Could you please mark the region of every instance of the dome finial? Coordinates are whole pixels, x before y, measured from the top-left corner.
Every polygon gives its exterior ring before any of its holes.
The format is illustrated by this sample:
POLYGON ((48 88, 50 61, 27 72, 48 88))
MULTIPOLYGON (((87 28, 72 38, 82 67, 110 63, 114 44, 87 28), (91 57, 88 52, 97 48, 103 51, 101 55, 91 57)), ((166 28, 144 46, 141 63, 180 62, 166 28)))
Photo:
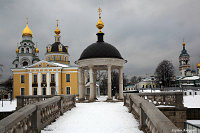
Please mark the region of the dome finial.
POLYGON ((56 20, 57 22, 56 30, 54 31, 57 36, 59 36, 59 35, 61 32, 59 28, 58 27, 58 21, 60 20, 56 20))
POLYGON ((184 40, 184 37, 183 40, 182 45, 185 46, 186 44, 184 40))
POLYGON ((26 18, 26 22, 27 20, 26 25, 26 26, 22 32, 22 36, 31 36, 32 38, 32 32, 30 28, 28 26, 28 18, 26 18))
POLYGON ((98 8, 98 15, 99 19, 98 17, 98 23, 97 21, 96 27, 99 29, 98 32, 101 33, 104 26, 104 24, 101 18, 101 14, 102 10, 101 8, 98 8))

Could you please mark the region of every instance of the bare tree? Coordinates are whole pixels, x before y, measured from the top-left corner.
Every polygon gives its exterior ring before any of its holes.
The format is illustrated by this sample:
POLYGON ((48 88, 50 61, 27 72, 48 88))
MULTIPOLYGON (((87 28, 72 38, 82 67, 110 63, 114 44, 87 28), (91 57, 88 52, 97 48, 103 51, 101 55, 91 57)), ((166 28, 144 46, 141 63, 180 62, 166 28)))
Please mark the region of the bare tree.
POLYGON ((140 82, 142 78, 140 76, 136 77, 138 76, 133 76, 133 78, 132 76, 130 80, 131 84, 136 84, 140 82))
POLYGON ((155 71, 155 74, 158 82, 164 86, 166 87, 167 85, 169 88, 170 84, 170 83, 174 75, 174 69, 173 65, 170 61, 166 60, 163 60, 157 67, 155 71))

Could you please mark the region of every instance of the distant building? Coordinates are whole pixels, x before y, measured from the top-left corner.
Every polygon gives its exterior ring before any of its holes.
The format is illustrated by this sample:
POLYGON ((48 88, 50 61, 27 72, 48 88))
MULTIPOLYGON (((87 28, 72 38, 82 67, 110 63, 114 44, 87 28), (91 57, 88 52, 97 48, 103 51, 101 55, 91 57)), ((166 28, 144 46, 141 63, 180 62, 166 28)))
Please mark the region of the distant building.
POLYGON ((190 69, 190 63, 189 65, 190 58, 189 53, 188 55, 187 51, 185 47, 186 43, 184 41, 182 44, 183 48, 179 57, 179 67, 180 75, 183 77, 187 75, 187 73, 191 73, 191 71, 187 71, 190 69))
POLYGON ((136 89, 136 85, 129 85, 125 87, 124 86, 124 91, 136 90, 134 89, 136 89))
POLYGON ((156 81, 154 77, 150 77, 148 78, 143 79, 138 83, 136 85, 136 89, 140 89, 149 88, 156 88, 157 86, 156 81))
POLYGON ((17 46, 16 51, 16 55, 17 55, 15 60, 14 60, 12 64, 13 64, 13 68, 18 68, 26 66, 31 65, 39 61, 40 60, 38 56, 39 52, 39 50, 36 46, 34 42, 32 40, 32 32, 30 28, 28 27, 28 23, 27 23, 25 28, 24 29, 22 33, 22 41, 21 41, 19 46, 17 46))
POLYGON ((77 95, 78 93, 78 67, 72 66, 70 65, 68 49, 68 46, 64 46, 60 41, 60 31, 57 24, 55 32, 55 42, 51 45, 47 46, 46 56, 46 60, 39 61, 38 57, 36 56, 37 50, 31 40, 32 38, 32 34, 31 30, 27 26, 23 32, 22 36, 25 38, 22 44, 17 52, 18 54, 19 64, 18 60, 14 61, 15 66, 12 70, 13 74, 13 95, 14 97, 22 95, 52 95, 61 94, 68 95, 72 94, 77 95), (29 52, 26 51, 29 47, 29 52), (37 59, 35 63, 35 59, 37 59))
POLYGON ((179 86, 182 87, 199 87, 200 85, 200 77, 198 76, 189 76, 185 77, 182 77, 178 79, 179 83, 179 86))

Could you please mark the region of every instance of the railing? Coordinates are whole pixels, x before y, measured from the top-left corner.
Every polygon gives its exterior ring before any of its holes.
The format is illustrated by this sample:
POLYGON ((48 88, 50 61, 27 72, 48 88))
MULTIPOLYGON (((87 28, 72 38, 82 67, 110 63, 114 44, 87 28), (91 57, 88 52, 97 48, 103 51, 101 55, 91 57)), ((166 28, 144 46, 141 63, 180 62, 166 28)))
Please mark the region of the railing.
POLYGON ((53 97, 52 95, 36 95, 34 96, 16 96, 17 100, 17 110, 27 105, 42 101, 47 99, 53 97))
POLYGON ((38 102, 39 103, 30 104, 28 105, 23 107, 7 117, 0 121, 0 133, 24 133, 28 133, 32 132, 37 133, 41 131, 42 129, 48 125, 65 112, 69 110, 74 107, 75 107, 75 96, 66 96, 63 95, 59 96, 55 96, 46 100, 38 102))
POLYGON ((188 122, 184 122, 185 128, 185 130, 189 133, 199 133, 200 131, 200 126, 195 125, 188 122))
POLYGON ((139 96, 142 97, 149 102, 151 102, 155 105, 158 106, 160 105, 175 106, 178 108, 179 107, 183 107, 183 92, 161 92, 157 93, 139 93, 139 96))
POLYGON ((178 131, 178 128, 153 104, 144 99, 136 94, 124 94, 124 105, 128 107, 129 108, 129 112, 133 113, 139 120, 139 127, 140 129, 146 131, 144 132, 157 133, 171 133, 175 131, 178 131))

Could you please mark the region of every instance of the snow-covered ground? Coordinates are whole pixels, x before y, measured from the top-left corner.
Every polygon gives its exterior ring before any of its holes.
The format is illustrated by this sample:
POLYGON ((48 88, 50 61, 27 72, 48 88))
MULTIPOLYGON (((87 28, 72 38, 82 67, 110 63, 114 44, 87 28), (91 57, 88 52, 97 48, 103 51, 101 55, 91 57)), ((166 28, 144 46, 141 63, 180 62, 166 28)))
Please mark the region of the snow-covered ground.
POLYGON ((0 101, 0 112, 3 112, 16 110, 16 106, 17 106, 16 100, 12 100, 14 101, 3 101, 3 108, 2 105, 2 101, 0 101))
POLYGON ((190 95, 188 96, 183 96, 183 98, 184 102, 183 102, 185 107, 192 108, 200 108, 200 95, 190 95))
MULTIPOLYGON (((43 133, 95 133, 141 133, 143 132, 138 129, 138 122, 136 121, 131 113, 128 113, 128 111, 127 107, 123 106, 122 102, 111 103, 105 102, 95 102, 91 103, 77 103, 75 108, 74 108, 70 111, 66 112, 63 116, 59 117, 55 122, 45 128, 42 132, 43 133)), ((104 99, 103 97, 101 100, 104 99)))

